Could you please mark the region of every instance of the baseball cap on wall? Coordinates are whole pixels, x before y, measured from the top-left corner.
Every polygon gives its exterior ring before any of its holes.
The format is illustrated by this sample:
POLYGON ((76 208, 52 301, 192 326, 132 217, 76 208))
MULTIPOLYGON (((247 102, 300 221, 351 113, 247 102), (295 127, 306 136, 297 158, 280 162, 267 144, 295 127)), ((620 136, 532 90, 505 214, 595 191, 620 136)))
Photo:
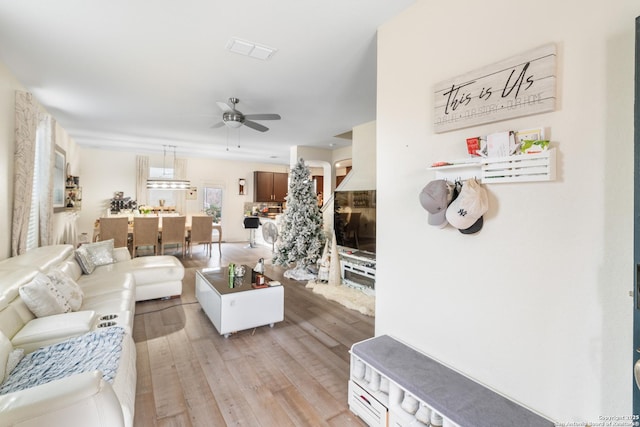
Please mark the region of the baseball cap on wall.
POLYGON ((488 199, 486 191, 475 179, 470 179, 465 182, 459 195, 449 206, 446 211, 446 220, 453 226, 465 234, 472 234, 480 230, 483 224, 482 217, 488 210, 488 199))
POLYGON ((466 229, 459 229, 459 232, 463 234, 472 234, 476 233, 482 229, 483 225, 483 216, 481 216, 472 226, 466 229))
POLYGON ((452 197, 452 187, 444 180, 435 180, 430 182, 424 187, 419 196, 420 203, 429 213, 428 224, 443 228, 447 223, 446 216, 446 211, 452 197))

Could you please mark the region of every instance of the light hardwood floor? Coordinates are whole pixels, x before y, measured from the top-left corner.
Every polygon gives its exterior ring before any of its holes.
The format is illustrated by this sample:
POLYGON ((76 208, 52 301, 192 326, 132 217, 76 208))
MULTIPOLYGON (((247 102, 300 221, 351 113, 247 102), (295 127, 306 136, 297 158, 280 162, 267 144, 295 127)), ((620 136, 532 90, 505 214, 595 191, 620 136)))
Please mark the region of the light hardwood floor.
POLYGON ((224 243, 221 258, 215 246, 211 259, 204 254, 203 247, 195 247, 193 258, 178 256, 186 268, 182 297, 137 303, 134 331, 137 353, 137 387, 134 426, 365 426, 363 422, 349 411, 347 401, 347 386, 349 374, 349 349, 353 343, 374 336, 374 319, 330 301, 306 288, 304 282, 291 281, 282 277, 283 268, 270 266, 271 248, 261 247, 251 249, 240 243, 224 243), (232 334, 228 339, 220 336, 199 306, 194 294, 195 272, 199 268, 240 263, 253 266, 261 256, 266 259, 266 275, 283 283, 285 294, 285 319, 271 328, 267 326, 232 334))

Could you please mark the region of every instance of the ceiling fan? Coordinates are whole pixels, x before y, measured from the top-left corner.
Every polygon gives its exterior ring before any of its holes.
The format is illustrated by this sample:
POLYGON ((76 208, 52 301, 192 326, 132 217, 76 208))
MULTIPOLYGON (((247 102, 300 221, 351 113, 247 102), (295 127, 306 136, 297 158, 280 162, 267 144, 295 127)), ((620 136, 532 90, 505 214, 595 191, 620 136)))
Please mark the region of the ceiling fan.
POLYGON ((280 120, 281 116, 277 114, 249 114, 245 115, 236 109, 236 104, 240 103, 238 98, 229 98, 229 104, 222 102, 217 102, 217 104, 223 112, 222 121, 213 125, 212 128, 217 128, 226 125, 232 128, 237 128, 243 125, 258 131, 263 132, 269 130, 269 128, 252 120, 280 120))

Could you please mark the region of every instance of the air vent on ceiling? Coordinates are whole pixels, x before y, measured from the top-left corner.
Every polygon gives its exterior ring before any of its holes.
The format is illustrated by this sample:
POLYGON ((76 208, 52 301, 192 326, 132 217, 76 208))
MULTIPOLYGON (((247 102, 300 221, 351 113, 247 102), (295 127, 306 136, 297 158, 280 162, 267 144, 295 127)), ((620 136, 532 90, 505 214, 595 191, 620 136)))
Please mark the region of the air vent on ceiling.
POLYGON ((277 50, 270 47, 235 38, 230 38, 226 45, 226 49, 234 53, 250 57, 261 60, 269 60, 274 55, 277 50))

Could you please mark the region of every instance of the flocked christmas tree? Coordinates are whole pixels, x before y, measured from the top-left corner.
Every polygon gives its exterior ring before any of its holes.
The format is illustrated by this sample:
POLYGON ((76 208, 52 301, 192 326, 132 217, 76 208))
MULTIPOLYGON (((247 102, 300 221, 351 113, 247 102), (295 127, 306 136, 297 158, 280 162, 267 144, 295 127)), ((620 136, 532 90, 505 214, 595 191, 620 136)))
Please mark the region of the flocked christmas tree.
POLYGON ((310 280, 315 277, 314 266, 322 254, 325 238, 322 227, 322 216, 314 190, 309 168, 305 164, 302 157, 291 171, 289 191, 286 200, 287 204, 283 216, 281 227, 281 235, 276 247, 276 252, 273 259, 273 264, 296 267, 285 272, 285 277, 297 280, 310 280))

